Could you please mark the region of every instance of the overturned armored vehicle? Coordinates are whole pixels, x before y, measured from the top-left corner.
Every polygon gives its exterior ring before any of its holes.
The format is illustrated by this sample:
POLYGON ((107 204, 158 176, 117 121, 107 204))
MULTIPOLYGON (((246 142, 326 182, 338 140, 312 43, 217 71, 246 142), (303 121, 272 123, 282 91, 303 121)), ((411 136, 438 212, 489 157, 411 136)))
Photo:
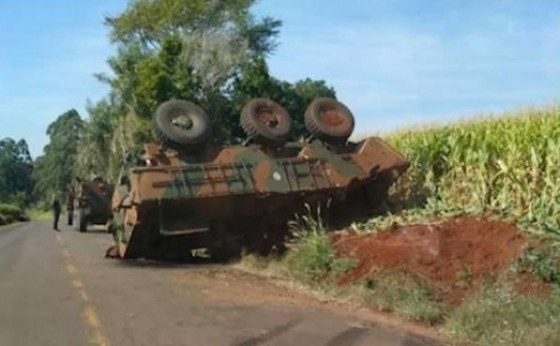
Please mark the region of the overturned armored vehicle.
POLYGON ((158 107, 153 120, 153 131, 160 144, 147 144, 141 155, 129 155, 123 166, 113 197, 113 232, 116 244, 106 253, 110 257, 172 259, 188 256, 191 250, 205 248, 213 257, 226 258, 238 254, 242 247, 264 251, 283 242, 289 220, 307 205, 315 206, 330 201, 344 205, 366 202, 377 204, 383 202, 389 188, 406 169, 408 164, 404 157, 379 138, 371 137, 356 143, 347 141, 354 129, 354 117, 345 105, 331 98, 317 98, 309 105, 305 114, 305 124, 310 136, 303 141, 289 141, 292 123, 290 117, 283 107, 269 99, 253 99, 242 109, 241 125, 248 138, 243 144, 230 146, 209 145, 210 121, 201 109, 188 101, 176 100, 167 101, 158 107))

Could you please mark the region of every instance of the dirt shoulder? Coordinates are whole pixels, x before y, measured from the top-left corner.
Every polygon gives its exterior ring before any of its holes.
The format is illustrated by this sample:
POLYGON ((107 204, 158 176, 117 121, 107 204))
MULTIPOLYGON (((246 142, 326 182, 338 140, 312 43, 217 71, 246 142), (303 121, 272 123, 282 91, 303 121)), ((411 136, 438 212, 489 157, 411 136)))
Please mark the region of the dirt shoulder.
POLYGON ((319 308, 350 315, 378 324, 439 340, 443 343, 456 345, 463 341, 483 345, 513 342, 512 336, 516 330, 524 340, 529 340, 538 328, 551 329, 542 336, 542 345, 553 344, 560 335, 552 330, 557 320, 557 304, 560 296, 554 286, 558 284, 559 272, 552 257, 545 252, 534 251, 534 240, 509 221, 485 217, 459 216, 445 219, 407 225, 394 225, 384 230, 363 235, 347 230, 331 233, 312 232, 300 239, 285 257, 276 259, 249 256, 233 268, 205 273, 195 280, 212 280, 216 285, 208 289, 207 294, 225 301, 237 301, 260 306, 291 306, 319 308), (349 266, 346 260, 351 258, 354 263, 349 266))
POLYGON ((220 301, 226 304, 233 302, 245 305, 275 307, 292 307, 325 310, 337 314, 358 318, 369 324, 380 325, 387 329, 397 330, 435 340, 443 344, 448 344, 448 340, 435 330, 416 323, 406 321, 392 314, 374 311, 362 307, 347 300, 335 298, 330 294, 311 289, 301 284, 272 275, 270 272, 257 270, 241 263, 230 267, 199 270, 183 273, 175 279, 181 283, 189 283, 196 282, 200 287, 204 287, 203 293, 213 300, 220 301))

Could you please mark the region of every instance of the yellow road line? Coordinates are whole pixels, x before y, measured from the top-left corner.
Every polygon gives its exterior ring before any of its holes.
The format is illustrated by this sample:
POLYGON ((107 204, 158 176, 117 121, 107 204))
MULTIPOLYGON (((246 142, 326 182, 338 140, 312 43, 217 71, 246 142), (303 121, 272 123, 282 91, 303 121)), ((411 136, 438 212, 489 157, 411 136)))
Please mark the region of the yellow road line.
POLYGON ((94 307, 90 305, 86 305, 83 312, 83 316, 86 324, 89 330, 89 340, 91 344, 98 346, 108 346, 109 344, 107 340, 101 331, 101 326, 96 312, 94 307))
POLYGON ((72 288, 74 289, 84 304, 82 315, 87 331, 88 339, 90 345, 99 346, 109 346, 110 344, 107 339, 103 334, 101 324, 95 308, 91 303, 84 284, 79 278, 77 267, 73 263, 70 252, 65 248, 64 241, 60 234, 57 234, 57 240, 61 246, 61 252, 65 259, 64 263, 65 265, 65 269, 72 278, 71 283, 72 288))
POLYGON ((78 289, 82 289, 84 288, 84 284, 78 279, 74 279, 73 281, 72 279, 72 284, 73 288, 78 289))
POLYGON ((82 281, 78 279, 74 279, 72 282, 72 286, 77 292, 83 301, 88 302, 89 300, 88 294, 87 293, 85 289, 85 286, 82 281))
POLYGON ((77 270, 75 266, 71 263, 66 263, 66 269, 69 274, 73 275, 77 274, 77 270))
POLYGON ((80 297, 83 301, 89 301, 89 298, 86 291, 84 290, 80 290, 78 293, 80 297))

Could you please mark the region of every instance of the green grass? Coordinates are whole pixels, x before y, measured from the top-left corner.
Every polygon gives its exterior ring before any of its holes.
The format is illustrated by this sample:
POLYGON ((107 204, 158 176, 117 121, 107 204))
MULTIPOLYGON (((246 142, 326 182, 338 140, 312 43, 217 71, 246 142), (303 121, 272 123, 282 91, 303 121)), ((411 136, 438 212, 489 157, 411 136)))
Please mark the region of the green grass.
POLYGON ((496 346, 500 345, 509 346, 523 346, 527 345, 538 346, 551 346, 560 345, 560 291, 556 290, 548 297, 539 299, 520 296, 515 294, 507 287, 486 287, 467 302, 452 312, 443 328, 444 332, 456 340, 473 342, 478 345, 487 346, 496 346))
POLYGON ((52 212, 39 209, 33 209, 28 212, 31 220, 36 221, 48 220, 52 218, 52 212))
POLYGON ((542 246, 539 248, 531 247, 526 250, 523 257, 514 265, 514 269, 518 272, 526 269, 536 277, 543 281, 554 285, 560 288, 560 255, 558 246, 550 246, 546 247, 542 246))
POLYGON ((295 243, 284 259, 286 265, 291 274, 295 277, 305 282, 313 282, 331 280, 350 270, 356 265, 356 261, 352 258, 338 257, 328 237, 320 213, 320 209, 315 216, 308 207, 308 214, 297 218, 291 225, 295 239, 295 243))
POLYGON ((380 272, 362 281, 361 286, 361 296, 365 305, 374 309, 392 312, 408 320, 420 321, 432 325, 437 324, 443 320, 445 312, 444 306, 435 300, 431 293, 430 288, 423 282, 419 280, 402 273, 394 272, 380 272))

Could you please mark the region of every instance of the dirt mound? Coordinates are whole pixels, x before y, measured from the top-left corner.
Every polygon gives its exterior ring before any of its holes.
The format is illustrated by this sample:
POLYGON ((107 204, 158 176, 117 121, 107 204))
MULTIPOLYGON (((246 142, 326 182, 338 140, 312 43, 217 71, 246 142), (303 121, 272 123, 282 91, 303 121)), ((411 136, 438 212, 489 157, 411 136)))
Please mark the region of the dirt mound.
POLYGON ((494 277, 504 272, 525 249, 527 241, 514 225, 501 221, 488 220, 470 217, 461 217, 436 223, 411 225, 407 226, 394 226, 387 230, 374 235, 340 235, 333 237, 336 249, 343 255, 354 255, 359 261, 359 266, 339 279, 340 285, 357 281, 381 269, 389 269, 428 279, 436 296, 449 304, 458 304, 468 292, 479 285, 485 278, 494 277))

